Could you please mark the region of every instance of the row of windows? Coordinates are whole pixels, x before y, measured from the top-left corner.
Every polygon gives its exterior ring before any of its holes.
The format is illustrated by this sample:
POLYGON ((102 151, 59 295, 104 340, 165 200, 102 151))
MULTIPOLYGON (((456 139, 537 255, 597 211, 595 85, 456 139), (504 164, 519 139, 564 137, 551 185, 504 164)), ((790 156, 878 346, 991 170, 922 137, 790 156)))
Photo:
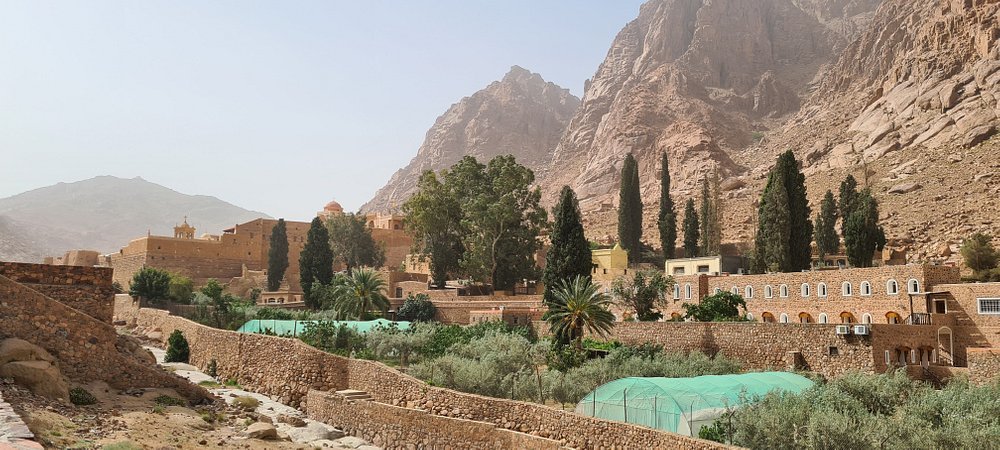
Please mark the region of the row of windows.
MULTIPOLYGON (((753 285, 748 285, 741 290, 738 285, 731 288, 731 292, 742 296, 746 299, 752 299, 756 295, 753 285)), ((899 295, 899 283, 895 280, 891 279, 886 282, 886 295, 899 295)), ((870 296, 874 293, 871 283, 864 280, 860 285, 859 296, 870 296)), ((912 295, 920 292, 919 280, 911 279, 907 283, 907 291, 912 295)), ((843 282, 841 288, 841 296, 849 297, 854 295, 853 285, 849 282, 843 282)), ((816 285, 816 296, 821 297, 828 297, 828 290, 826 283, 821 282, 816 285)), ((805 297, 811 297, 812 289, 810 283, 803 283, 800 287, 800 296, 805 297)), ((779 297, 785 298, 789 296, 789 289, 787 285, 783 284, 778 287, 779 297)), ((691 299, 692 295, 691 283, 686 283, 683 289, 684 299, 691 299)), ((764 298, 774 298, 774 288, 767 284, 764 288, 764 298)), ((681 285, 675 285, 673 299, 679 299, 681 295, 681 285)), ((714 293, 720 293, 722 288, 716 288, 714 293)))
MULTIPOLYGON (((829 316, 825 313, 821 313, 815 321, 810 313, 800 312, 796 318, 796 322, 801 323, 815 323, 824 324, 831 323, 829 316)), ((782 313, 777 318, 769 312, 762 313, 761 321, 768 323, 790 323, 790 316, 786 313, 782 313)), ((897 312, 889 312, 885 314, 886 323, 891 324, 897 324, 902 323, 902 318, 897 312)), ((838 318, 841 323, 849 324, 857 323, 855 316, 848 312, 842 312, 838 318)), ((862 316, 861 323, 866 324, 873 324, 873 315, 866 313, 862 316)), ((746 318, 749 320, 755 320, 753 314, 748 313, 746 318)))

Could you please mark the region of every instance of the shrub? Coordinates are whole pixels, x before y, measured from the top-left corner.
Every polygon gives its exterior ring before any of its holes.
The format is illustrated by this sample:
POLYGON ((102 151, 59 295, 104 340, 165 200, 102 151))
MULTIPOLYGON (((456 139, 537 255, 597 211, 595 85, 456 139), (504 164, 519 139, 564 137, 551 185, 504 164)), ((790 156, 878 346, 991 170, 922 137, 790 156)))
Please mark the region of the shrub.
POLYGON ((238 408, 247 411, 252 411, 256 409, 261 403, 255 398, 248 396, 241 396, 234 399, 233 405, 238 408))
POLYGON ((154 399, 155 403, 160 406, 186 406, 187 402, 182 399, 166 395, 161 395, 154 399))
POLYGON ((169 297, 170 283, 170 275, 165 271, 153 268, 145 268, 135 273, 131 282, 128 294, 134 297, 139 297, 155 303, 161 302, 169 297))
POLYGON ((399 320, 408 321, 427 322, 433 320, 434 316, 436 312, 436 308, 427 295, 422 293, 417 295, 409 294, 408 296, 397 312, 397 317, 399 320))
POLYGON ((168 338, 168 346, 165 357, 165 362, 179 362, 186 363, 189 361, 190 353, 189 345, 181 330, 174 330, 168 338))
POLYGON ((216 378, 218 376, 217 371, 217 362, 215 358, 210 359, 206 367, 206 375, 216 378))
POLYGON ((96 404, 97 400, 90 392, 83 388, 79 387, 74 387, 69 390, 69 398, 72 404, 79 406, 96 404))
POLYGON ((746 313, 746 301, 739 295, 727 291, 723 291, 707 297, 696 304, 692 304, 684 303, 683 306, 686 312, 684 316, 702 322, 725 321, 742 321, 746 313))
POLYGON ((117 442, 109 444, 103 445, 100 450, 142 450, 142 447, 132 442, 128 441, 121 442, 117 442))
POLYGON ((283 309, 266 307, 257 310, 255 318, 261 320, 294 320, 295 316, 292 312, 283 309))

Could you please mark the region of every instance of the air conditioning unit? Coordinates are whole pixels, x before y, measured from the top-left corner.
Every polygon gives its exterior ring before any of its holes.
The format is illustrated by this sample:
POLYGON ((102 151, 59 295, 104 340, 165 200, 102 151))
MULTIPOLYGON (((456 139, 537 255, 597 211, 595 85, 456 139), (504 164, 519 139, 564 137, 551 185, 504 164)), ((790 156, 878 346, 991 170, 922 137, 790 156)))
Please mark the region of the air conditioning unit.
POLYGON ((869 335, 870 333, 870 329, 868 325, 855 325, 853 328, 853 333, 857 335, 869 335))
POLYGON ((851 334, 851 327, 848 325, 836 325, 835 330, 835 334, 838 335, 847 335, 851 334))

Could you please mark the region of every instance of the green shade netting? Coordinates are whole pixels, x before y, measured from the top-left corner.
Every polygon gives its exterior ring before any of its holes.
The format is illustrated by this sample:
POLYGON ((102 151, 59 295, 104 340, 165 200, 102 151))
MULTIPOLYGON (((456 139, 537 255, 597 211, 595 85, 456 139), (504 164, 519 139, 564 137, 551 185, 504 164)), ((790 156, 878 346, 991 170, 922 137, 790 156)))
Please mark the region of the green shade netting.
MULTIPOLYGON (((321 322, 314 320, 261 320, 255 319, 247 322, 237 330, 237 332, 262 334, 266 331, 281 336, 297 336, 306 330, 307 325, 321 322)), ((404 321, 398 321, 394 322, 383 318, 379 318, 371 321, 328 321, 336 326, 343 324, 351 328, 360 333, 365 333, 376 327, 380 327, 388 328, 394 323, 399 330, 406 330, 410 328, 410 322, 404 321)))
POLYGON ((701 427, 709 425, 728 410, 738 407, 742 395, 749 402, 772 391, 800 392, 812 386, 814 382, 800 375, 786 372, 758 372, 732 375, 709 375, 689 378, 639 377, 624 378, 607 383, 597 388, 577 404, 576 412, 583 415, 636 424, 696 437, 701 427))

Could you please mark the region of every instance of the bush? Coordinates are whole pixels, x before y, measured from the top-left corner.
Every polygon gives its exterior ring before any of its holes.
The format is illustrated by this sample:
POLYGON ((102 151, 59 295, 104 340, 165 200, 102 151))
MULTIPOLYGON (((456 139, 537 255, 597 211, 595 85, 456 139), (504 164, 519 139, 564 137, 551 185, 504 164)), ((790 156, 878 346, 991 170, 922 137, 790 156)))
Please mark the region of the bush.
POLYGON ((129 296, 142 298, 155 303, 161 302, 169 297, 170 291, 170 275, 165 271, 153 268, 145 268, 135 273, 131 282, 129 292, 129 296))
POLYGON ((217 361, 213 358, 207 363, 205 374, 215 379, 218 376, 217 371, 217 361))
POLYGON ((165 358, 165 362, 178 362, 187 363, 189 360, 190 352, 188 343, 182 332, 179 330, 174 330, 168 338, 168 346, 165 358))
POLYGON ((74 387, 69 390, 69 397, 71 404, 79 406, 96 404, 97 400, 90 392, 83 388, 79 387, 74 387))
POLYGON ((287 310, 276 308, 265 307, 257 310, 255 318, 261 320, 294 320, 295 318, 294 314, 287 310))
POLYGON ((166 395, 160 395, 153 400, 158 405, 166 407, 167 406, 186 406, 187 402, 182 399, 166 395))
POLYGON ((338 324, 328 321, 320 321, 307 324, 304 331, 297 336, 305 343, 324 351, 345 356, 350 356, 365 349, 365 337, 352 328, 344 324, 338 324))
POLYGON ((415 296, 410 293, 397 312, 397 320, 408 321, 427 322, 433 320, 434 316, 436 312, 436 308, 429 298, 426 294, 418 294, 415 296))
POLYGON ((252 411, 256 409, 261 403, 255 398, 248 396, 241 396, 234 399, 233 405, 238 408, 247 411, 252 411))
POLYGON ((701 322, 726 321, 743 321, 746 313, 746 301, 739 295, 727 291, 723 291, 707 297, 696 304, 691 304, 685 303, 682 305, 686 312, 685 317, 701 322))

